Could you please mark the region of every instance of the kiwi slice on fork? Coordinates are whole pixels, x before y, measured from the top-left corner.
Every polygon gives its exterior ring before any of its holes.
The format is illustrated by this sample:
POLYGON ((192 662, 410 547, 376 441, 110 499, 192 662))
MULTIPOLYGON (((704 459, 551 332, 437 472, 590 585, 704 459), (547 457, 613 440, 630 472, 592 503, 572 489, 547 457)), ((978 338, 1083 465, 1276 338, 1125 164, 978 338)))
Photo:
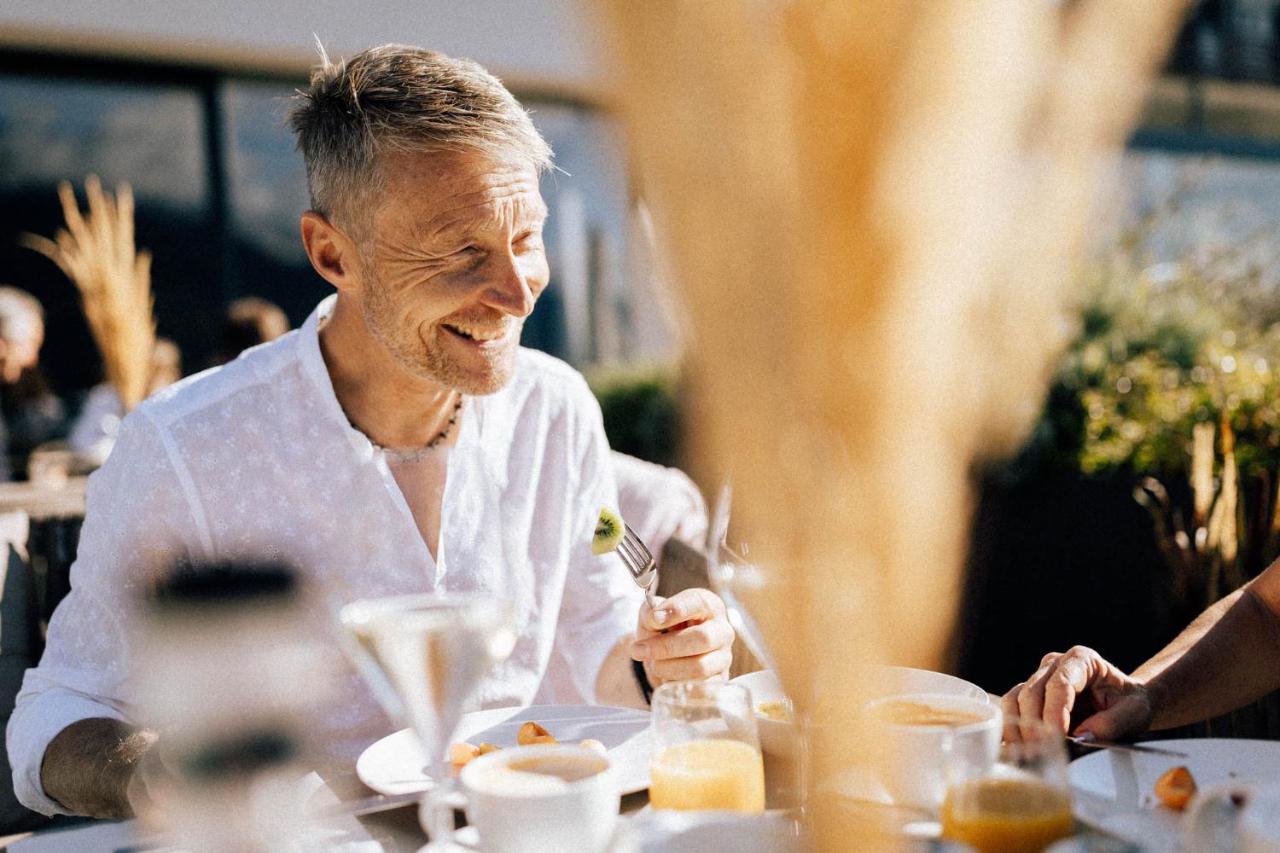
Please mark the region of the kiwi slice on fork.
POLYGON ((619 513, 607 507, 602 507, 595 528, 592 544, 592 551, 596 556, 615 551, 625 536, 625 525, 619 513))

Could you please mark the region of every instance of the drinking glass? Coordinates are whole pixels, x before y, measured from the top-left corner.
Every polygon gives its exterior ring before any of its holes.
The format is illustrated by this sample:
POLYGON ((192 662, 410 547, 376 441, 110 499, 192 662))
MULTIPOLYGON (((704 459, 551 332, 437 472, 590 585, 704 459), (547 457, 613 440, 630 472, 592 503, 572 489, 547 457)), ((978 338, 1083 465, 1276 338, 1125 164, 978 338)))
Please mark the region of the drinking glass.
POLYGON ((446 751, 469 697, 487 673, 510 654, 515 643, 515 612, 507 599, 496 590, 496 578, 479 585, 483 591, 425 593, 357 601, 342 607, 339 620, 351 640, 348 650, 376 696, 394 716, 407 720, 416 732, 428 763, 425 771, 435 784, 424 795, 419 817, 432 842, 422 849, 436 853, 461 849, 452 840, 454 826, 453 809, 448 800, 456 785, 446 751))
POLYGON ((706 551, 708 577, 711 588, 724 602, 727 616, 737 635, 741 637, 749 650, 767 669, 777 673, 777 667, 758 624, 742 603, 742 595, 762 594, 766 579, 761 568, 743 559, 727 545, 731 497, 731 487, 726 484, 721 489, 714 506, 710 522, 706 551))
POLYGON ((948 757, 947 790, 941 814, 943 837, 966 843, 982 853, 1040 853, 1056 840, 1072 835, 1074 827, 1064 737, 1037 719, 1004 718, 1005 737, 994 765, 979 746, 968 748, 958 742, 948 757))
POLYGON ((763 764, 751 695, 742 685, 716 682, 673 682, 660 686, 652 696, 652 743, 650 803, 654 809, 721 810, 749 813, 762 813, 765 803, 763 764))

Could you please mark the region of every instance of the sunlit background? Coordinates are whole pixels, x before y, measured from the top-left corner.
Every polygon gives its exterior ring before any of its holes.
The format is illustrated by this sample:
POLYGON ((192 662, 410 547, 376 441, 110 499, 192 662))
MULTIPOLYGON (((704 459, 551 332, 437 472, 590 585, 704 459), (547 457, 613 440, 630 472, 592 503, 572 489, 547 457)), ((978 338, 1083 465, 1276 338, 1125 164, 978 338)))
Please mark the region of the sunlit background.
MULTIPOLYGON (((302 2, 149 3, 137 0, 0 4, 0 280, 35 293, 49 312, 43 364, 52 385, 73 407, 102 374, 72 286, 49 261, 17 243, 24 231, 49 235, 62 224, 55 184, 96 173, 108 188, 128 181, 138 195, 137 242, 153 251, 157 331, 179 343, 188 373, 205 366, 214 345, 212 319, 233 298, 257 294, 281 305, 296 326, 327 291, 300 251, 296 218, 307 205, 302 162, 283 123, 291 91, 305 82, 317 39, 335 56, 386 41, 417 43, 478 60, 501 77, 528 108, 555 150, 559 170, 545 179, 553 282, 526 328, 525 343, 566 359, 590 374, 601 396, 615 446, 701 475, 700 463, 680 446, 682 315, 662 287, 617 110, 616 81, 595 10, 568 0, 448 0, 320 7, 302 2)), ((1272 327, 1280 310, 1280 1, 1204 0, 1187 19, 1120 166, 1106 181, 1088 265, 1080 270, 1071 343, 1030 444, 1012 460, 999 460, 977 475, 980 499, 951 668, 990 690, 1001 691, 1028 672, 1045 649, 1086 642, 1127 668, 1154 651, 1229 583, 1254 574, 1275 552, 1277 472, 1280 468, 1280 341, 1272 327), (1212 539, 1190 554, 1176 527, 1195 545, 1190 479, 1192 425, 1225 418, 1234 431, 1241 478, 1240 547, 1224 558, 1212 539), (1035 608, 1033 590, 1097 591, 1063 598, 1050 610, 1035 608), (1171 504, 1133 495, 1146 476, 1159 478, 1171 504)))

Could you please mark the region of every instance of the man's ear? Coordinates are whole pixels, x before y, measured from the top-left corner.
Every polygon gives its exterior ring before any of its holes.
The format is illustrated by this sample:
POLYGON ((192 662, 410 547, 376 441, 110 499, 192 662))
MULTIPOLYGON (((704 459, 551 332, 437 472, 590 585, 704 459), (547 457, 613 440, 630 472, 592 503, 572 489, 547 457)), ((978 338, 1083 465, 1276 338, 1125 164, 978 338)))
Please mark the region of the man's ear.
POLYGON ((310 262, 319 275, 340 291, 359 289, 359 254, 355 242, 321 213, 309 210, 302 214, 300 221, 301 238, 310 262))

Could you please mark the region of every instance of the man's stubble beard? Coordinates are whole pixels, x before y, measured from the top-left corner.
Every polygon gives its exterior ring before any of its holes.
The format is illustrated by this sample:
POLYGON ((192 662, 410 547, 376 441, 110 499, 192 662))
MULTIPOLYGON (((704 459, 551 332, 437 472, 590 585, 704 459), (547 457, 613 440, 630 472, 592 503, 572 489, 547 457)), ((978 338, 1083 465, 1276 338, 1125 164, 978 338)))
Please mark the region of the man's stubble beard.
POLYGON ((490 368, 484 376, 478 376, 472 371, 468 371, 434 342, 423 340, 416 328, 401 327, 398 322, 401 316, 397 306, 373 271, 371 264, 365 263, 366 285, 363 289, 362 312, 365 324, 377 341, 384 346, 401 368, 412 375, 435 382, 470 396, 477 396, 495 393, 507 384, 514 373, 520 328, 513 331, 517 340, 487 359, 490 368))

